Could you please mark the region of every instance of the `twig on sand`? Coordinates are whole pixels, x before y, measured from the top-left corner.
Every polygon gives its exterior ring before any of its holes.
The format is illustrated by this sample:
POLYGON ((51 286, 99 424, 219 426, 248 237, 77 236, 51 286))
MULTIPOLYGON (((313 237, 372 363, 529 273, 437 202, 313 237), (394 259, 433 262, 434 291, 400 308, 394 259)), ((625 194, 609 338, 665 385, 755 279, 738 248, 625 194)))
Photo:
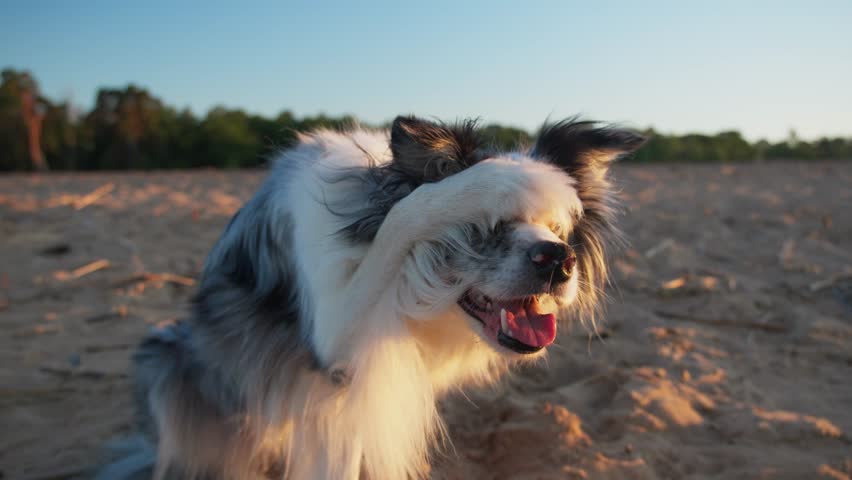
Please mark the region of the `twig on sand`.
POLYGON ((700 294, 717 290, 719 286, 719 277, 708 275, 695 275, 688 273, 679 277, 663 282, 659 288, 659 292, 668 295, 676 293, 685 294, 700 294))
POLYGON ((660 286, 664 290, 674 290, 678 289, 682 287, 686 284, 687 280, 687 276, 682 276, 665 282, 660 286))
POLYGON ((826 279, 815 282, 810 284, 809 288, 811 292, 816 292, 835 285, 839 281, 847 279, 852 278, 852 271, 845 271, 843 272, 837 273, 826 279))
POLYGON ((716 326, 735 327, 761 330, 773 333, 783 333, 789 330, 786 326, 775 323, 769 323, 750 321, 739 321, 728 319, 704 318, 684 313, 656 309, 654 312, 662 317, 674 320, 683 320, 698 323, 716 326))
POLYGON ((76 210, 80 210, 94 203, 112 191, 115 187, 113 183, 107 183, 87 194, 83 195, 63 194, 58 197, 49 199, 43 204, 46 207, 51 208, 61 206, 71 206, 76 210))
POLYGON ((93 203, 112 191, 115 187, 113 183, 108 183, 103 185, 90 193, 76 200, 73 204, 75 210, 80 210, 93 203))
POLYGON ((663 251, 673 246, 674 242, 673 238, 667 238, 662 241, 650 249, 646 250, 644 254, 645 258, 650 259, 654 257, 663 251))
POLYGON ((57 280, 64 281, 77 279, 102 269, 107 268, 110 266, 109 260, 103 259, 99 259, 76 269, 70 272, 62 271, 55 272, 54 276, 57 280))
POLYGON ((144 282, 171 283, 183 286, 194 286, 196 282, 193 278, 166 272, 162 273, 140 272, 134 274, 129 277, 116 281, 111 285, 113 288, 124 287, 137 283, 144 282))
POLYGON ((115 379, 119 379, 128 378, 128 374, 123 372, 113 373, 90 370, 82 370, 75 368, 70 368, 55 366, 42 366, 39 370, 46 373, 62 377, 69 377, 73 376, 78 377, 94 379, 106 379, 110 378, 115 379))

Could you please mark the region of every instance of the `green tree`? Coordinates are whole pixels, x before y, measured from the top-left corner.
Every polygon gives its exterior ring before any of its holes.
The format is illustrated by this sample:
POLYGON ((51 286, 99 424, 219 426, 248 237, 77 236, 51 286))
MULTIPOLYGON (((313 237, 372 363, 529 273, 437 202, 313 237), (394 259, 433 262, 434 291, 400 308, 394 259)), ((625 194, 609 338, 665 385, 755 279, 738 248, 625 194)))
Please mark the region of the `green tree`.
POLYGON ((248 115, 240 110, 230 110, 223 107, 215 107, 209 111, 199 127, 199 148, 193 166, 214 166, 226 168, 234 168, 244 166, 253 166, 262 162, 262 145, 259 136, 252 130, 248 115))
POLYGON ((526 131, 518 128, 503 126, 495 124, 490 124, 482 129, 482 133, 487 142, 496 148, 503 150, 514 150, 526 147, 530 145, 532 140, 531 135, 526 131))
POLYGON ((101 89, 98 93, 95 107, 86 117, 82 126, 83 133, 87 143, 85 168, 134 169, 172 167, 177 153, 174 149, 178 127, 182 125, 177 119, 181 116, 144 89, 131 85, 123 89, 101 89))
MULTIPOLYGON (((40 153, 51 169, 120 169, 183 168, 209 166, 224 168, 250 167, 265 163, 275 151, 293 146, 298 132, 325 129, 338 130, 357 125, 357 119, 350 115, 335 117, 323 114, 299 118, 287 110, 271 118, 222 107, 213 108, 200 120, 188 110, 179 111, 167 105, 144 89, 131 85, 121 88, 103 88, 98 92, 94 109, 82 116, 77 116, 69 102, 54 103, 39 94, 37 82, 28 72, 4 69, 0 86, 0 170, 25 170, 33 168, 33 152, 40 153), (38 142, 31 142, 34 124, 38 127, 38 142)), ((822 138, 811 142, 803 141, 791 130, 788 140, 774 143, 763 140, 750 144, 736 130, 711 134, 664 135, 650 129, 644 132, 650 138, 646 145, 626 161, 643 162, 719 162, 797 159, 852 159, 852 138, 822 138)), ((488 145, 505 150, 524 148, 534 140, 526 130, 491 123, 481 130, 488 145)))
POLYGON ((27 131, 22 114, 21 94, 26 85, 34 83, 27 72, 18 72, 6 68, 2 73, 2 82, 0 82, 0 133, 0 170, 24 170, 30 168, 27 139, 27 131))

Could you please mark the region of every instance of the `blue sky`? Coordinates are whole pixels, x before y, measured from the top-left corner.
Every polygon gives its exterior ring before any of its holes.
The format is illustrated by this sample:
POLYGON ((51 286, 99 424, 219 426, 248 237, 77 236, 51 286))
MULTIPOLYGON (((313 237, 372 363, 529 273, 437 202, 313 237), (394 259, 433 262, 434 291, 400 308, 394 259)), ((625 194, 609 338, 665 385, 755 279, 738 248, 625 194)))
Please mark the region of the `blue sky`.
POLYGON ((288 108, 298 114, 351 113, 369 122, 384 122, 398 113, 413 113, 445 119, 472 116, 534 130, 544 119, 580 113, 593 118, 676 133, 739 129, 750 138, 784 138, 792 127, 804 139, 824 135, 852 135, 852 1, 696 1, 412 2, 160 2, 3 0, 0 4, 0 65, 32 70, 47 95, 90 108, 98 87, 134 83, 148 88, 172 106, 189 107, 201 115, 217 103, 269 115, 288 108))

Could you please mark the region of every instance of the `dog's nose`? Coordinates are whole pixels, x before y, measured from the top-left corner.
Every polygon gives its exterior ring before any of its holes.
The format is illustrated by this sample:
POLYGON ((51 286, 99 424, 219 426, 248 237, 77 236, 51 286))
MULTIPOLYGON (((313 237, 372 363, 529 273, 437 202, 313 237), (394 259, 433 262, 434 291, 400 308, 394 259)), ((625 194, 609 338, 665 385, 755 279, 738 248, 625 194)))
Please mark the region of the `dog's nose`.
POLYGON ((575 253, 571 247, 564 243, 543 241, 534 244, 528 251, 528 255, 536 271, 540 278, 556 283, 563 282, 569 279, 576 262, 576 257, 575 253))

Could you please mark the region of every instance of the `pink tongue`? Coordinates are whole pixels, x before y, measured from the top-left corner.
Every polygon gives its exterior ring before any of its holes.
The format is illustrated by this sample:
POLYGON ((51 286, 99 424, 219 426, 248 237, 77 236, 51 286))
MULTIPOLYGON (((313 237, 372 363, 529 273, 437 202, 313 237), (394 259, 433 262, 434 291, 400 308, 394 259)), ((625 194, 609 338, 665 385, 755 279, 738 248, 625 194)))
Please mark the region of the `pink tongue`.
POLYGON ((529 303, 513 302, 509 304, 499 306, 506 309, 507 323, 513 337, 517 340, 530 346, 543 347, 550 345, 554 341, 556 334, 556 316, 552 313, 539 313, 537 303, 529 303))

